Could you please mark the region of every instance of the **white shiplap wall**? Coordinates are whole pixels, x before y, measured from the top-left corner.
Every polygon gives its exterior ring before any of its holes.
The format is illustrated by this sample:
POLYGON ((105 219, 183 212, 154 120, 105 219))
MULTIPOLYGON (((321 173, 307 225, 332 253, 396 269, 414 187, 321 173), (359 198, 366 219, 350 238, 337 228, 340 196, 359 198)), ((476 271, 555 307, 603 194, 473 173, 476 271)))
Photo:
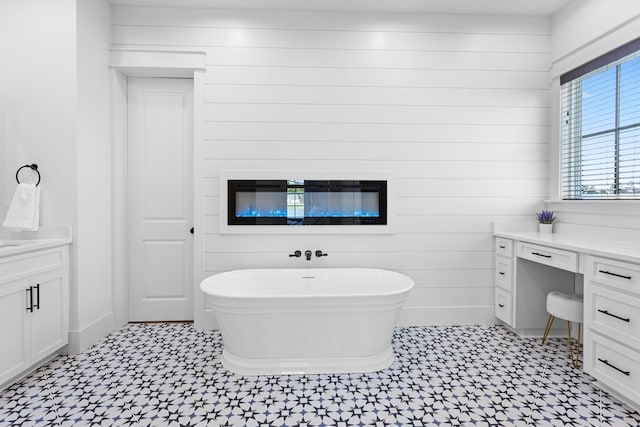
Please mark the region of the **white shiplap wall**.
POLYGON ((413 277, 416 283, 400 319, 403 324, 493 323, 493 266, 492 220, 529 220, 547 194, 549 98, 549 21, 543 18, 382 14, 317 13, 114 7, 112 41, 113 47, 206 50, 205 127, 205 274, 246 267, 305 267, 305 261, 286 256, 295 249, 322 249, 331 255, 313 263, 323 267, 378 267, 400 271, 413 277), (285 179, 287 170, 393 171, 397 182, 397 231, 391 235, 343 234, 230 235, 218 233, 218 206, 227 202, 218 199, 218 171, 238 169, 282 170, 285 179))

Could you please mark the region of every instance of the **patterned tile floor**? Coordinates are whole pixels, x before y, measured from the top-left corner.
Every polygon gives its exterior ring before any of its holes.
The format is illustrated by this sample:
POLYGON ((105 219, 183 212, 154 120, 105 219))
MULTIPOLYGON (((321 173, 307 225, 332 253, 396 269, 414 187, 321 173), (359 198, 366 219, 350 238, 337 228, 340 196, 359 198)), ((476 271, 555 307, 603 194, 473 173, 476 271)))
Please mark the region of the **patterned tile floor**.
POLYGON ((552 339, 544 348, 534 339, 521 339, 501 326, 473 326, 396 328, 394 335, 395 363, 386 370, 368 374, 268 376, 242 377, 226 372, 218 361, 222 348, 221 335, 215 331, 195 331, 190 324, 131 324, 112 334, 83 354, 60 357, 0 393, 0 426, 458 426, 640 426, 640 415, 592 386, 590 376, 569 367, 566 340, 552 339))

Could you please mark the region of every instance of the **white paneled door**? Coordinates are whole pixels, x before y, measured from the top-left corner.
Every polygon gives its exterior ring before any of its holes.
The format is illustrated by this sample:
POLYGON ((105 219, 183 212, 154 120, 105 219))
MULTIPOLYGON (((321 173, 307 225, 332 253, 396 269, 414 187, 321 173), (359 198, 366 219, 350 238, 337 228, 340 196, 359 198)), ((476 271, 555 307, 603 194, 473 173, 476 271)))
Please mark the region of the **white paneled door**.
POLYGON ((193 225, 193 80, 184 79, 129 78, 128 85, 128 214, 129 255, 128 259, 129 281, 129 321, 193 320, 193 239, 191 229, 193 225))

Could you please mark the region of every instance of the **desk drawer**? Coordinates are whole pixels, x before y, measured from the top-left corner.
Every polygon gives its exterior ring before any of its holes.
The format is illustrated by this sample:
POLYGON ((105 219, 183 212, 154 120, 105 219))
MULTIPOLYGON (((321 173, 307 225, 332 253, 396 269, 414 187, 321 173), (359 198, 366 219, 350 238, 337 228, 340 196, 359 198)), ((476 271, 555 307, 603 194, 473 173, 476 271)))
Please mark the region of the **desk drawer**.
POLYGON ((500 256, 496 256, 495 265, 495 285, 498 287, 510 292, 512 292, 513 288, 513 260, 500 256))
POLYGON ((495 316, 510 326, 513 326, 513 301, 512 294, 496 287, 495 292, 495 316))
POLYGON ((584 367, 585 371, 626 397, 636 403, 640 403, 640 353, 627 348, 605 338, 596 333, 592 333, 585 343, 585 354, 584 367))
POLYGON ((504 257, 511 258, 513 257, 513 241, 509 239, 501 238, 495 238, 495 250, 496 254, 504 257))
POLYGON ((517 256, 526 259, 539 263, 548 265, 553 267, 572 272, 577 272, 577 255, 575 252, 567 251, 560 249, 552 248, 525 242, 518 242, 517 247, 517 256))
POLYGON ((585 313, 588 318, 586 323, 592 329, 608 337, 640 350, 640 298, 627 295, 605 287, 588 283, 585 294, 585 313))
POLYGON ((590 279, 606 285, 614 287, 623 291, 635 294, 640 296, 640 265, 617 261, 594 257, 590 257, 587 263, 587 269, 586 273, 590 279))

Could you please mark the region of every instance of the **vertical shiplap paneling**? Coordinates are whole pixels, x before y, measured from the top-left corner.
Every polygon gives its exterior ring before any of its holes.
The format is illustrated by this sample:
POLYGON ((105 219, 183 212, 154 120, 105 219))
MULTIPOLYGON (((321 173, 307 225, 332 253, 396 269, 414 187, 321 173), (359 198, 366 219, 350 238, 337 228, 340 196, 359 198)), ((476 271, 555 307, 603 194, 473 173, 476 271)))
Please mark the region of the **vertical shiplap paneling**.
POLYGON ((546 196, 548 165, 549 82, 549 23, 543 18, 382 14, 314 13, 114 7, 112 43, 117 46, 206 50, 205 167, 205 269, 210 273, 244 267, 303 267, 306 261, 286 256, 295 249, 322 249, 331 255, 313 263, 323 267, 381 267, 408 273, 417 282, 400 320, 406 324, 481 323, 493 322, 493 262, 491 221, 528 219, 546 196), (397 179, 397 228, 393 235, 231 235, 218 233, 218 190, 219 171, 229 169, 319 170, 394 171, 397 179))

